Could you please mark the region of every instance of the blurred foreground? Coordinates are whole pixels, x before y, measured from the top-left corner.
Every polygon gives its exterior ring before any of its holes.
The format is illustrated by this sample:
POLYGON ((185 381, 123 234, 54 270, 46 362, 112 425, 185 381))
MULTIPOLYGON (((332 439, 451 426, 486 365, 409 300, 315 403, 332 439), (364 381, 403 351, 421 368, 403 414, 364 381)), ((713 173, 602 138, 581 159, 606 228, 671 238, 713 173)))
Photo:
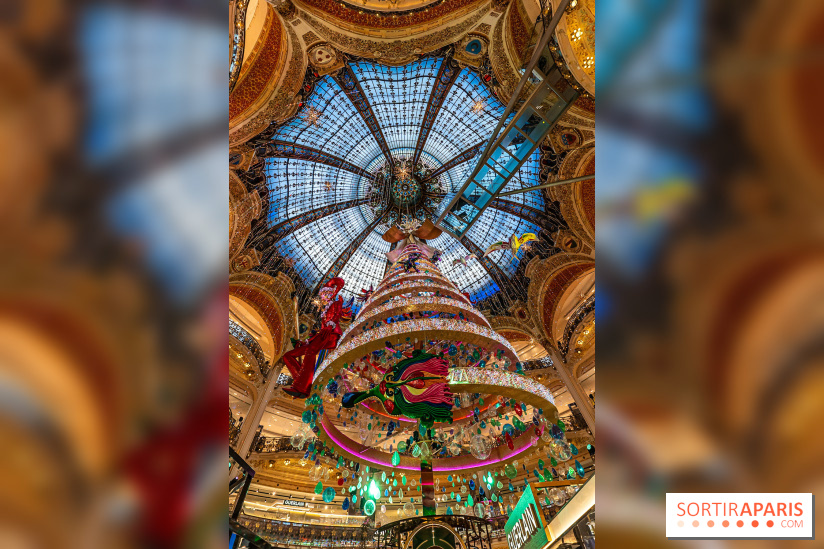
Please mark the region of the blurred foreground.
MULTIPOLYGON (((753 547, 822 546, 822 541, 668 542, 664 535, 665 492, 810 492, 824 496, 824 440, 818 431, 824 420, 824 114, 824 1, 605 0, 599 3, 596 62, 598 91, 597 224, 599 318, 598 368, 599 478, 597 500, 600 547, 739 546, 753 547)), ((818 527, 824 526, 824 507, 817 505, 818 527)))
POLYGON ((225 463, 228 426, 224 418, 228 380, 226 352, 227 162, 228 84, 225 4, 217 3, 206 12, 192 2, 103 4, 44 0, 3 1, 0 34, 0 152, 0 518, 0 547, 223 547, 226 539, 225 463))

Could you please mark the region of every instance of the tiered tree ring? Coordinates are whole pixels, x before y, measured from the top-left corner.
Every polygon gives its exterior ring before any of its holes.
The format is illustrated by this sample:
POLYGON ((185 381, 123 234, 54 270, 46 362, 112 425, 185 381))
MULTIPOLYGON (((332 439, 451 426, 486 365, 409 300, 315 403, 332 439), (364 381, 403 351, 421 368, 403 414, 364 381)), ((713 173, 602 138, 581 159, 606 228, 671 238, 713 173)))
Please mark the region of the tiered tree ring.
POLYGON ((557 430, 558 416, 550 390, 521 373, 517 355, 511 345, 491 328, 488 321, 456 286, 441 274, 437 265, 438 251, 412 238, 401 243, 402 252, 341 337, 339 344, 318 366, 304 419, 325 445, 334 447, 335 453, 365 465, 420 472, 424 464, 433 471, 464 471, 503 466, 530 450, 553 441, 545 433, 551 428, 557 430))

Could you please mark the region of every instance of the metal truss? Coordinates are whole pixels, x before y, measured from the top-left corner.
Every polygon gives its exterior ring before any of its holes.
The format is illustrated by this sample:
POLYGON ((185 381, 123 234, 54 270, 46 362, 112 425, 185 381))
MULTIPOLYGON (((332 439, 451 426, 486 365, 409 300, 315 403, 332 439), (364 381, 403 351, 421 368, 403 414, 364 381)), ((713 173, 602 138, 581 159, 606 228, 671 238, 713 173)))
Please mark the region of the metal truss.
POLYGON ((559 69, 555 66, 548 44, 570 0, 560 0, 551 21, 545 26, 540 40, 494 132, 471 174, 438 218, 437 224, 457 238, 463 237, 483 212, 517 173, 540 143, 577 98, 580 93, 567 83, 559 69), (522 92, 529 92, 522 102, 522 92))

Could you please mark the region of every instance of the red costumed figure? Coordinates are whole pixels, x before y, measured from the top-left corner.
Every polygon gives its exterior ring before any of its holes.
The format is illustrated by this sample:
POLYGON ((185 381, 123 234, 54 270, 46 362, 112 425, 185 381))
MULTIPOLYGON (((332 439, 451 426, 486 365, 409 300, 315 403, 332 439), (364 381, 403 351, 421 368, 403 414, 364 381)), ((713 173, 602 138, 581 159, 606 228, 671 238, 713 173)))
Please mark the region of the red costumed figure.
POLYGON ((296 398, 308 398, 314 375, 318 353, 323 350, 330 350, 335 348, 342 333, 340 326, 340 320, 344 313, 343 300, 337 295, 344 285, 344 279, 336 277, 329 280, 319 291, 319 295, 323 308, 320 317, 320 329, 305 342, 299 342, 294 349, 284 354, 283 359, 293 378, 293 382, 291 386, 284 388, 284 392, 296 398))

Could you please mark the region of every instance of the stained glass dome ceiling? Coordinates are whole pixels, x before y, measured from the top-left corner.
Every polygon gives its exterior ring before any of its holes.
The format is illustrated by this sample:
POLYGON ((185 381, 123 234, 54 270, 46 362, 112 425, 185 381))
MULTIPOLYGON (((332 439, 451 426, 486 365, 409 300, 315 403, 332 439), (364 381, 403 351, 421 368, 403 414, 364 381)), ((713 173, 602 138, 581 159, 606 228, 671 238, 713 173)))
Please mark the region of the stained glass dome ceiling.
MULTIPOLYGON (((364 61, 352 61, 336 75, 319 77, 295 117, 276 128, 267 142, 265 171, 269 193, 267 220, 269 229, 277 234, 276 248, 280 255, 290 258, 307 288, 316 288, 331 276, 341 276, 345 281, 344 298, 381 281, 387 262, 385 255, 393 246, 381 238, 393 220, 389 209, 407 213, 410 204, 420 204, 419 214, 435 219, 439 195, 457 191, 473 167, 477 155, 493 131, 505 108, 474 69, 459 67, 446 57, 428 57, 397 68, 364 61), (388 185, 384 203, 376 205, 376 175, 388 166, 391 170, 410 165, 412 174, 397 175, 388 185)), ((462 242, 445 233, 428 243, 443 251, 442 272, 477 301, 490 296, 515 273, 519 261, 508 250, 492 254, 487 262, 470 260, 467 266, 453 266, 453 260, 483 251, 494 242, 508 239, 512 233, 539 232, 532 216, 522 213, 530 208, 543 212, 546 208, 540 191, 507 196, 508 210, 488 207, 462 242), (521 215, 514 215, 511 204, 523 206, 521 215)), ((540 150, 536 152, 507 189, 539 184, 540 150)))

